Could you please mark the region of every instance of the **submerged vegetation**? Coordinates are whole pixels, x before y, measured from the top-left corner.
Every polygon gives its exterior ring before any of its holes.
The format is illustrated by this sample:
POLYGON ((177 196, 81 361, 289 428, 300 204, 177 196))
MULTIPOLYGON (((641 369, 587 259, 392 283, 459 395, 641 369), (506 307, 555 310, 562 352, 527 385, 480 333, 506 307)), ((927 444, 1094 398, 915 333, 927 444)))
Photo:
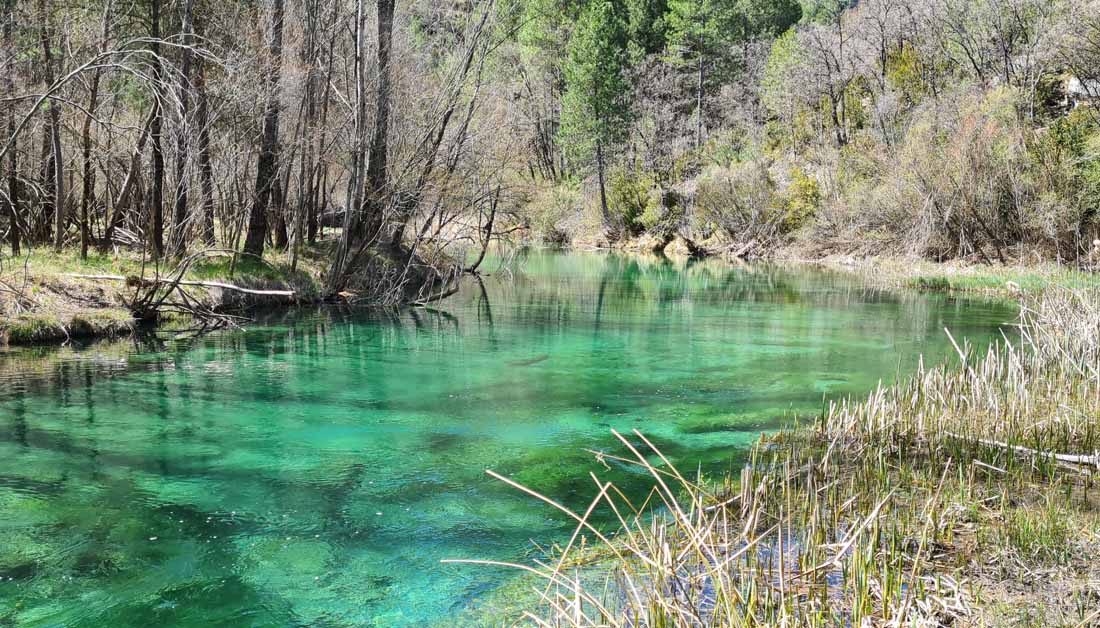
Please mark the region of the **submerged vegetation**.
MULTIPOLYGON (((625 433, 638 426, 672 461, 718 475, 765 430, 778 429, 791 409, 813 414, 825 392, 831 397, 868 392, 884 373, 913 371, 922 352, 937 362, 954 352, 940 330, 944 325, 984 346, 1016 312, 1014 304, 986 298, 876 289, 847 274, 766 265, 736 266, 720 260, 670 260, 604 253, 530 251, 509 275, 490 257, 482 283, 470 280, 454 298, 432 307, 365 310, 332 306, 272 312, 247 331, 184 338, 141 335, 128 341, 58 349, 26 348, 0 352, 0 575, 0 618, 15 625, 196 626, 249 623, 262 625, 468 627, 479 623, 451 616, 476 607, 511 575, 503 570, 442 567, 438 560, 462 555, 514 560, 532 545, 567 541, 571 521, 484 476, 487 467, 583 510, 591 484, 586 472, 603 469, 587 451, 606 446, 609 428, 625 433)), ((645 489, 646 477, 625 466, 600 475, 632 495, 645 489)))
MULTIPOLYGON (((738 477, 704 478, 681 474, 642 433, 616 434, 620 447, 597 455, 605 465, 632 466, 650 475, 654 486, 644 500, 631 500, 613 484, 593 475, 595 497, 585 511, 565 511, 576 523, 575 535, 547 560, 512 566, 530 574, 534 595, 522 618, 537 626, 1002 626, 1091 626, 1100 622, 1100 574, 1094 557, 1100 552, 1100 499, 1095 484, 1100 467, 1100 303, 1095 294, 1062 290, 1028 300, 1018 330, 983 355, 958 344, 959 364, 923 368, 910 380, 879 388, 867 398, 831 402, 813 422, 761 438, 738 477), (603 530, 590 521, 610 512, 620 527, 603 530)), ((550 504, 557 503, 500 475, 495 477, 550 504)))

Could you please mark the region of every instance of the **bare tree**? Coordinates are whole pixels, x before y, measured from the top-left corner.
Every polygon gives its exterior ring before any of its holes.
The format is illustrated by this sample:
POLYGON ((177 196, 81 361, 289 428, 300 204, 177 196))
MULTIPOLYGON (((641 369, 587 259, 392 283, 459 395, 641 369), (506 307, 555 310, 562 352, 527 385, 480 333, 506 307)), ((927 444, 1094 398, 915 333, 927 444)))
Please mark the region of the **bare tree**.
POLYGON ((363 229, 359 235, 376 239, 383 223, 387 188, 390 115, 390 57, 393 39, 392 35, 395 5, 395 0, 377 0, 377 53, 374 126, 367 159, 366 176, 365 220, 361 222, 363 229))
MULTIPOLYGON (((12 253, 17 256, 21 254, 20 199, 20 191, 18 173, 18 145, 13 145, 8 153, 7 192, 6 205, 8 212, 9 235, 12 253)), ((15 68, 16 50, 14 44, 13 32, 16 17, 15 12, 16 0, 5 0, 2 29, 3 43, 2 53, 4 64, 4 83, 7 93, 11 94, 15 93, 15 68)), ((12 142, 16 142, 16 115, 13 107, 5 106, 7 132, 12 142)))
MULTIPOLYGON (((95 173, 92 152, 91 128, 95 117, 99 99, 99 88, 103 70, 97 67, 92 73, 89 89, 88 103, 85 114, 82 130, 83 183, 81 201, 80 231, 81 235, 81 259, 87 259, 90 236, 90 207, 95 203, 95 173)), ((98 50, 100 54, 106 51, 112 17, 113 0, 108 0, 103 12, 98 50)))
POLYGON ((162 91, 163 75, 161 56, 161 0, 150 0, 150 48, 153 59, 154 94, 153 115, 150 130, 152 157, 152 193, 149 200, 152 226, 152 249, 155 257, 160 258, 164 253, 163 194, 165 171, 162 136, 163 132, 163 95, 162 91))
MULTIPOLYGON (((56 101, 51 101, 48 108, 49 122, 47 129, 50 151, 50 161, 44 160, 44 164, 52 163, 52 167, 46 167, 49 175, 48 181, 53 183, 54 236, 53 241, 54 249, 59 252, 63 245, 66 224, 65 201, 65 176, 61 137, 60 104, 56 101)), ((47 0, 39 0, 40 41, 43 51, 44 71, 47 84, 54 84, 55 68, 50 27, 52 11, 52 4, 47 0)))
POLYGON ((270 66, 267 72, 266 89, 267 102, 263 120, 263 131, 255 184, 244 252, 258 257, 262 256, 267 235, 269 206, 277 180, 279 167, 279 137, 280 91, 284 19, 284 0, 272 0, 272 34, 269 48, 270 66))
POLYGON ((171 254, 175 257, 181 257, 186 251, 187 232, 189 226, 188 203, 188 173, 187 164, 189 157, 189 111, 190 95, 192 90, 191 79, 193 54, 191 47, 194 0, 183 0, 181 7, 181 25, 182 56, 179 74, 179 127, 177 131, 176 162, 175 174, 177 187, 174 206, 171 247, 171 254))

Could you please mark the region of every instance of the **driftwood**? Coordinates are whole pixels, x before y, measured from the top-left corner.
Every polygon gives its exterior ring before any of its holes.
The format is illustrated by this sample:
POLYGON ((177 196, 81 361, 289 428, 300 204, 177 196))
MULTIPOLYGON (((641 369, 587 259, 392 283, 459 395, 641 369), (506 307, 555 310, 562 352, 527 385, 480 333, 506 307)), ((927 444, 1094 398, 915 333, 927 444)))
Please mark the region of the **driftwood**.
POLYGON ((1087 455, 1064 454, 1052 452, 1047 452, 997 441, 978 438, 968 438, 957 434, 950 433, 946 435, 959 440, 973 440, 982 445, 1006 450, 1025 455, 1048 459, 1060 462, 1081 465, 1096 466, 1100 467, 1100 454, 1087 455))
POLYGON ((81 279, 115 281, 123 282, 131 286, 151 286, 156 284, 189 286, 224 289, 245 294, 261 296, 276 296, 291 297, 295 296, 295 291, 279 290, 256 290, 214 281, 204 281, 174 280, 166 278, 149 279, 135 276, 105 275, 93 275, 73 274, 72 277, 81 279))

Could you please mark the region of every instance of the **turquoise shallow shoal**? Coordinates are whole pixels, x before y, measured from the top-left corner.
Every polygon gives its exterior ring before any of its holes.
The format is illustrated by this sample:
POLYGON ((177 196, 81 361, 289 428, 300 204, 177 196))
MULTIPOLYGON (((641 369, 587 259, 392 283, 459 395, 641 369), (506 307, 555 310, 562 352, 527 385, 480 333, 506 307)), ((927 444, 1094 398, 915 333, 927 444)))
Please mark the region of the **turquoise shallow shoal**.
POLYGON ((572 529, 562 515, 485 476, 490 468, 579 508, 593 493, 592 470, 635 492, 645 489, 644 478, 632 470, 599 465, 585 449, 620 452, 609 430, 640 430, 685 468, 715 473, 738 468, 746 446, 799 413, 813 414, 826 398, 868 393, 878 382, 913 372, 921 353, 934 364, 955 353, 943 329, 983 347, 1015 320, 1016 306, 1003 302, 870 289, 847 277, 818 271, 535 251, 481 282, 469 279, 460 293, 431 307, 370 314, 328 309, 293 312, 237 332, 166 344, 152 340, 63 351, 13 351, 0 355, 0 626, 410 626, 455 624, 455 616, 512 576, 500 570, 438 564, 443 557, 524 560, 534 545, 567 538, 572 529))

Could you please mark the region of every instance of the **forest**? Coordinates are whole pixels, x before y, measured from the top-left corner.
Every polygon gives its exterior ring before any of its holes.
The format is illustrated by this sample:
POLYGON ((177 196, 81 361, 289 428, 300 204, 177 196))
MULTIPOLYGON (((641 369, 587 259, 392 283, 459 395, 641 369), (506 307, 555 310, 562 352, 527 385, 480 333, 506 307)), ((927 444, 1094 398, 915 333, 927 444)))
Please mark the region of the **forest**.
POLYGON ((897 0, 493 0, 442 3, 419 0, 265 2, 5 0, 3 7, 3 233, 11 268, 25 248, 136 256, 168 267, 198 252, 225 252, 248 259, 284 254, 294 270, 303 255, 317 262, 322 297, 350 290, 369 302, 401 302, 446 294, 473 255, 495 240, 662 250, 671 243, 690 254, 723 254, 743 258, 881 254, 1003 263, 1031 256, 1074 262, 1090 255, 1100 194, 1100 134, 1094 105, 1100 84, 1100 9, 1088 0, 931 0, 914 4, 897 0))

